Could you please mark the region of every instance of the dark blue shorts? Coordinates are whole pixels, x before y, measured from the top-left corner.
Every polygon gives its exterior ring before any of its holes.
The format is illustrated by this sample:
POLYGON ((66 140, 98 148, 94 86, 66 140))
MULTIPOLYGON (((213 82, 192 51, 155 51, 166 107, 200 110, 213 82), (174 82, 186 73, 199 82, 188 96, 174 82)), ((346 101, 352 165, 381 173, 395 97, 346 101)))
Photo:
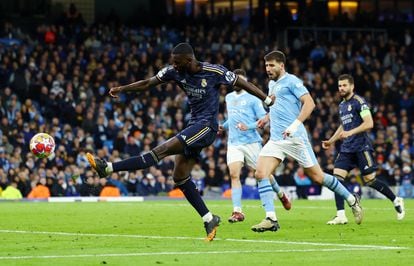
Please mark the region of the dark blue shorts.
POLYGON ((349 172, 349 171, 356 167, 360 169, 362 176, 370 174, 376 171, 377 167, 372 151, 363 151, 359 152, 352 153, 340 152, 335 161, 335 168, 343 169, 349 172))
POLYGON ((212 144, 216 137, 217 133, 218 132, 207 126, 200 124, 192 124, 177 134, 176 137, 185 145, 184 152, 184 156, 189 157, 197 158, 199 155, 202 149, 212 144))

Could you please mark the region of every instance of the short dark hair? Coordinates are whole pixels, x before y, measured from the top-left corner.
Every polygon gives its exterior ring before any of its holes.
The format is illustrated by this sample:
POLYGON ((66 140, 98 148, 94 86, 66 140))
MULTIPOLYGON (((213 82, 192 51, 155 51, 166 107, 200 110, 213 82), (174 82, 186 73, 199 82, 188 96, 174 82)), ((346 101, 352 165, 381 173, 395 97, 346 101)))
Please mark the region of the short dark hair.
POLYGON ((348 80, 349 84, 352 84, 353 86, 354 82, 354 77, 353 79, 352 75, 348 74, 343 74, 338 77, 338 81, 347 80, 348 80))
POLYGON ((264 58, 265 61, 269 61, 274 60, 279 63, 283 63, 286 64, 286 57, 284 53, 278 50, 277 51, 273 51, 265 55, 264 58))
POLYGON ((241 75, 245 77, 247 76, 246 71, 242 69, 236 69, 232 72, 238 75, 241 75))
POLYGON ((174 47, 172 51, 172 54, 179 55, 177 54, 190 55, 194 56, 194 52, 193 49, 191 45, 187 43, 180 43, 174 47))

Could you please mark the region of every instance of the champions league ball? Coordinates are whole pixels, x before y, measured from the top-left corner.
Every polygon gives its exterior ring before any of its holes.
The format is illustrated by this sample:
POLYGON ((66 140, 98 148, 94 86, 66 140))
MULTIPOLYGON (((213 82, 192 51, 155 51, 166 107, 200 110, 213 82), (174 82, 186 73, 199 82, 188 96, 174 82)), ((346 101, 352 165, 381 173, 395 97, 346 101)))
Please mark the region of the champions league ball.
POLYGON ((46 133, 39 133, 35 135, 34 135, 30 141, 30 149, 31 151, 36 157, 41 158, 46 158, 52 154, 54 152, 55 148, 55 142, 53 138, 53 137, 46 133))

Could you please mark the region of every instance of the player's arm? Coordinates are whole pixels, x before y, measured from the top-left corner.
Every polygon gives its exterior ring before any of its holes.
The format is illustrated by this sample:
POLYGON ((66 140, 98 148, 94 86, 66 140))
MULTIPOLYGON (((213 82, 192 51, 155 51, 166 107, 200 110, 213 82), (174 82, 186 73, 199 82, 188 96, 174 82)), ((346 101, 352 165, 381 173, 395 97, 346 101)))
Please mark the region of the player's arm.
POLYGON ((284 137, 289 136, 293 134, 297 131, 297 129, 310 115, 314 109, 315 108, 315 104, 313 99, 309 93, 306 93, 300 97, 300 100, 302 104, 302 107, 300 112, 298 116, 288 128, 283 133, 284 137))
POLYGON ((120 92, 145 91, 144 90, 150 89, 149 88, 157 85, 163 83, 160 79, 155 76, 152 77, 144 80, 141 80, 127 85, 116 87, 111 88, 109 92, 110 96, 116 98, 120 92))
POLYGON ((247 81, 242 78, 237 78, 236 82, 235 80, 234 86, 237 86, 243 89, 249 93, 255 96, 263 101, 267 106, 271 106, 274 102, 274 96, 268 96, 257 87, 253 84, 247 81))
POLYGON ((373 124, 374 125, 372 116, 370 110, 366 107, 366 108, 361 110, 360 115, 363 120, 363 121, 359 126, 348 131, 343 131, 340 136, 341 138, 342 139, 361 133, 373 128, 373 124))
POLYGON ((335 132, 331 137, 329 140, 326 140, 322 141, 322 148, 327 149, 339 139, 340 139, 340 135, 343 131, 343 127, 344 126, 340 125, 335 132))

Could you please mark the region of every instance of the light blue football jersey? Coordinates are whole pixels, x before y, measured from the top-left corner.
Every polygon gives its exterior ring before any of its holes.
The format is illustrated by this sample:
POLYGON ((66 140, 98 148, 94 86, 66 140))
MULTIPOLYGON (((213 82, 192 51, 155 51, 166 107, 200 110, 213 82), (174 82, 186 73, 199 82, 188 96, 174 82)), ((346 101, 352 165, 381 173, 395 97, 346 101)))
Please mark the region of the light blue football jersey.
POLYGON ((228 138, 228 145, 240 145, 258 142, 262 142, 262 139, 256 128, 256 121, 266 115, 266 112, 260 99, 244 91, 237 95, 235 91, 226 95, 225 99, 227 108, 228 119, 225 124, 224 127, 229 129, 228 138), (243 131, 237 128, 237 123, 242 123, 248 126, 249 130, 243 131))
MULTIPOLYGON (((276 81, 272 80, 268 83, 269 91, 269 95, 275 94, 276 98, 275 103, 270 108, 270 139, 277 141, 283 139, 283 133, 299 115, 302 105, 299 98, 309 92, 300 79, 294 75, 285 72, 287 73, 276 81)), ((305 128, 302 123, 298 128, 298 129, 292 137, 299 137, 308 140, 308 136, 305 128)))

